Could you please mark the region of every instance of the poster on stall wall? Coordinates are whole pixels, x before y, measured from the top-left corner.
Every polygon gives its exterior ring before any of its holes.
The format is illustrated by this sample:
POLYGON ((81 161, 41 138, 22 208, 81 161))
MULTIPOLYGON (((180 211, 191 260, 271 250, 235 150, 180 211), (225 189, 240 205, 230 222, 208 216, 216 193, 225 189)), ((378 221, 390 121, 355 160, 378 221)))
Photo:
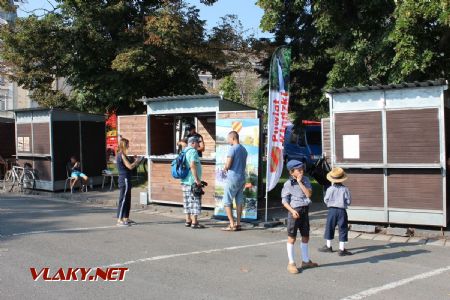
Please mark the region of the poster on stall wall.
MULTIPOLYGON (((253 220, 257 219, 258 172, 259 150, 259 119, 218 119, 216 122, 216 166, 215 173, 216 177, 215 194, 215 210, 214 215, 220 217, 226 217, 226 213, 222 202, 227 176, 224 170, 228 151, 230 147, 227 141, 227 136, 230 131, 235 131, 239 133, 240 142, 246 149, 248 153, 246 169, 246 181, 244 189, 244 201, 242 219, 249 219, 253 220)), ((233 200, 233 208, 235 208, 235 203, 233 200)), ((233 212, 236 218, 236 211, 233 212)))
POLYGON ((17 151, 19 152, 23 152, 24 150, 24 138, 22 137, 18 137, 17 140, 17 151))

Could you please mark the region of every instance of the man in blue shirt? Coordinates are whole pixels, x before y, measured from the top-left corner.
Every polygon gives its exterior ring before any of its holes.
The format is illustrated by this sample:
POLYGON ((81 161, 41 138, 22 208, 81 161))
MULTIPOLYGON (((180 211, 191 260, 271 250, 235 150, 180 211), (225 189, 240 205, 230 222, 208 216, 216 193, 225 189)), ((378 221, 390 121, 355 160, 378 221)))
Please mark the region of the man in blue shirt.
POLYGON ((244 199, 243 191, 245 184, 245 177, 246 162, 248 154, 245 148, 239 142, 239 134, 235 131, 231 131, 228 135, 228 141, 231 146, 228 152, 224 170, 227 174, 227 181, 224 190, 223 203, 230 223, 228 227, 224 228, 225 231, 237 231, 241 230, 240 222, 244 199), (236 205, 236 211, 237 219, 235 224, 232 212, 233 204, 233 198, 235 199, 236 205))
POLYGON ((202 169, 201 162, 196 149, 197 149, 199 145, 199 141, 197 137, 193 136, 188 139, 188 147, 184 150, 186 153, 186 167, 188 167, 190 171, 187 177, 181 180, 182 189, 183 193, 183 200, 184 212, 186 215, 186 227, 190 227, 195 229, 204 227, 198 223, 198 217, 201 213, 201 195, 195 194, 192 189, 192 185, 195 184, 201 187, 202 169))

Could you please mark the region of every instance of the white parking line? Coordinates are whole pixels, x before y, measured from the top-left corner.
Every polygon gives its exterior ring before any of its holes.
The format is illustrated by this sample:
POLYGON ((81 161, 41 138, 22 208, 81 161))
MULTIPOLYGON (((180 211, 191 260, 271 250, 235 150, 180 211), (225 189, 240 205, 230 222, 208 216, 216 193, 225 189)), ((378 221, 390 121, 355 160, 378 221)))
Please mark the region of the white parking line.
POLYGON ((357 300, 366 298, 387 290, 390 290, 409 283, 417 280, 421 280, 435 276, 441 274, 445 272, 450 271, 450 266, 446 266, 448 267, 441 268, 428 272, 417 275, 412 277, 406 278, 401 280, 377 287, 366 290, 351 296, 345 297, 340 300, 357 300))
MULTIPOLYGON (((2 214, 35 214, 54 213, 65 212, 70 213, 75 211, 80 212, 86 211, 87 212, 94 212, 95 208, 96 210, 97 208, 86 207, 70 208, 69 212, 67 207, 65 207, 60 209, 32 210, 28 210, 22 209, 24 210, 16 209, 11 209, 8 211, 2 211, 2 214)), ((98 210, 99 214, 104 212, 99 209, 98 210)), ((117 209, 111 208, 110 211, 114 211, 117 209)))
POLYGON ((129 265, 139 263, 145 262, 162 260, 169 259, 186 256, 205 254, 209 254, 219 252, 238 250, 248 248, 259 247, 283 243, 286 243, 286 239, 270 242, 265 242, 261 243, 244 245, 227 247, 223 248, 205 250, 174 254, 163 255, 159 256, 150 257, 118 263, 108 265, 100 267, 101 268, 116 267, 129 265))
POLYGON ((80 227, 76 228, 60 229, 51 230, 33 231, 17 233, 15 233, 8 235, 0 235, 2 237, 6 237, 19 236, 28 235, 43 234, 48 233, 63 232, 80 231, 93 230, 102 229, 119 228, 121 228, 116 225, 112 226, 89 227, 80 227))

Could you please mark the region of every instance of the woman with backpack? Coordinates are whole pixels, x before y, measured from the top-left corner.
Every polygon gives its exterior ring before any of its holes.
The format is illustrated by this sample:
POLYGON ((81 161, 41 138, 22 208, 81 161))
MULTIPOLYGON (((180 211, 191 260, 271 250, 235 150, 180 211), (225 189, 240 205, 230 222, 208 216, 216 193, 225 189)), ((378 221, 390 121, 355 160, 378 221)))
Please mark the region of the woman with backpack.
POLYGON ((117 160, 117 167, 119 175, 118 184, 120 192, 118 208, 117 213, 117 226, 129 226, 130 224, 135 222, 129 219, 129 214, 131 206, 131 171, 138 166, 141 161, 142 161, 143 157, 136 160, 132 163, 128 160, 127 156, 127 152, 129 147, 129 142, 126 138, 122 138, 119 143, 118 147, 117 160))

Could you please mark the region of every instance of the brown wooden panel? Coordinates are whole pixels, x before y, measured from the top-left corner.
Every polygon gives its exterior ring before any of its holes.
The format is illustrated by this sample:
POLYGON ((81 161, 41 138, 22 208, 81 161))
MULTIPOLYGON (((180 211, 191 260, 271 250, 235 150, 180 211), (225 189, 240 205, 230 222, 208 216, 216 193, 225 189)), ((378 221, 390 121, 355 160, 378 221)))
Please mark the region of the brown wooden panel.
POLYGON ((387 111, 387 121, 388 163, 440 163, 439 130, 438 109, 422 109, 420 110, 411 110, 387 111))
POLYGON ((257 112, 255 111, 241 111, 239 112, 219 112, 216 116, 220 119, 256 119, 257 117, 257 112))
POLYGON ((203 153, 203 157, 211 157, 211 154, 217 150, 215 150, 216 146, 216 126, 215 122, 210 123, 206 121, 212 117, 199 117, 198 120, 197 132, 201 135, 203 136, 203 138, 205 145, 205 150, 203 153))
POLYGON ((28 167, 34 168, 34 163, 33 158, 25 157, 21 157, 19 158, 18 158, 17 162, 20 167, 24 167, 26 163, 27 168, 28 167))
POLYGON ((133 115, 131 116, 119 116, 119 134, 130 141, 130 147, 128 151, 130 155, 146 155, 146 137, 147 115, 133 115))
POLYGON ((443 201, 442 176, 439 169, 391 169, 388 174, 388 207, 391 208, 417 209, 438 210, 443 210, 443 201))
MULTIPOLYGON (((27 152, 31 153, 32 151, 33 140, 32 137, 32 127, 31 123, 27 123, 23 124, 17 124, 17 137, 28 137, 29 139, 30 147, 29 151, 20 151, 22 153, 27 152)), ((16 143, 16 148, 18 152, 19 152, 19 150, 17 148, 17 140, 16 143)))
POLYGON ((331 137, 330 126, 330 122, 329 118, 324 118, 326 119, 322 119, 322 129, 321 127, 322 134, 322 153, 327 155, 326 156, 327 158, 331 157, 331 137))
POLYGON ((352 197, 352 206, 384 207, 384 188, 383 169, 348 169, 344 171, 348 174, 348 180, 344 183, 350 190, 352 197))
POLYGON ((160 155, 172 153, 174 152, 175 141, 174 132, 174 117, 150 116, 150 142, 151 146, 150 153, 152 155, 160 155))
POLYGON ((382 117, 381 112, 359 112, 357 113, 339 113, 335 114, 335 148, 336 162, 339 163, 383 163, 382 125, 382 117), (343 135, 359 135, 360 147, 360 159, 343 159, 343 135))
MULTIPOLYGON (((181 189, 180 180, 172 178, 170 171, 170 162, 152 162, 150 175, 151 177, 151 199, 155 200, 175 202, 181 204, 183 203, 182 191, 181 189)), ((204 189, 205 193, 202 199, 202 205, 207 206, 214 206, 215 204, 214 194, 215 188, 215 164, 202 164, 202 180, 208 182, 208 186, 204 189)))
POLYGON ((0 155, 4 158, 9 158, 16 154, 15 141, 15 126, 14 122, 0 122, 0 155))
POLYGON ((50 149, 50 136, 49 123, 33 123, 33 134, 34 138, 33 149, 35 154, 50 154, 51 150, 50 149))
POLYGON ((38 158, 26 157, 22 157, 18 159, 18 164, 22 167, 27 166, 33 169, 34 169, 34 173, 36 178, 36 180, 51 181, 51 169, 52 167, 50 158, 38 158))
POLYGON ((35 174, 38 180, 51 181, 51 163, 50 159, 38 158, 34 158, 34 164, 35 174))

